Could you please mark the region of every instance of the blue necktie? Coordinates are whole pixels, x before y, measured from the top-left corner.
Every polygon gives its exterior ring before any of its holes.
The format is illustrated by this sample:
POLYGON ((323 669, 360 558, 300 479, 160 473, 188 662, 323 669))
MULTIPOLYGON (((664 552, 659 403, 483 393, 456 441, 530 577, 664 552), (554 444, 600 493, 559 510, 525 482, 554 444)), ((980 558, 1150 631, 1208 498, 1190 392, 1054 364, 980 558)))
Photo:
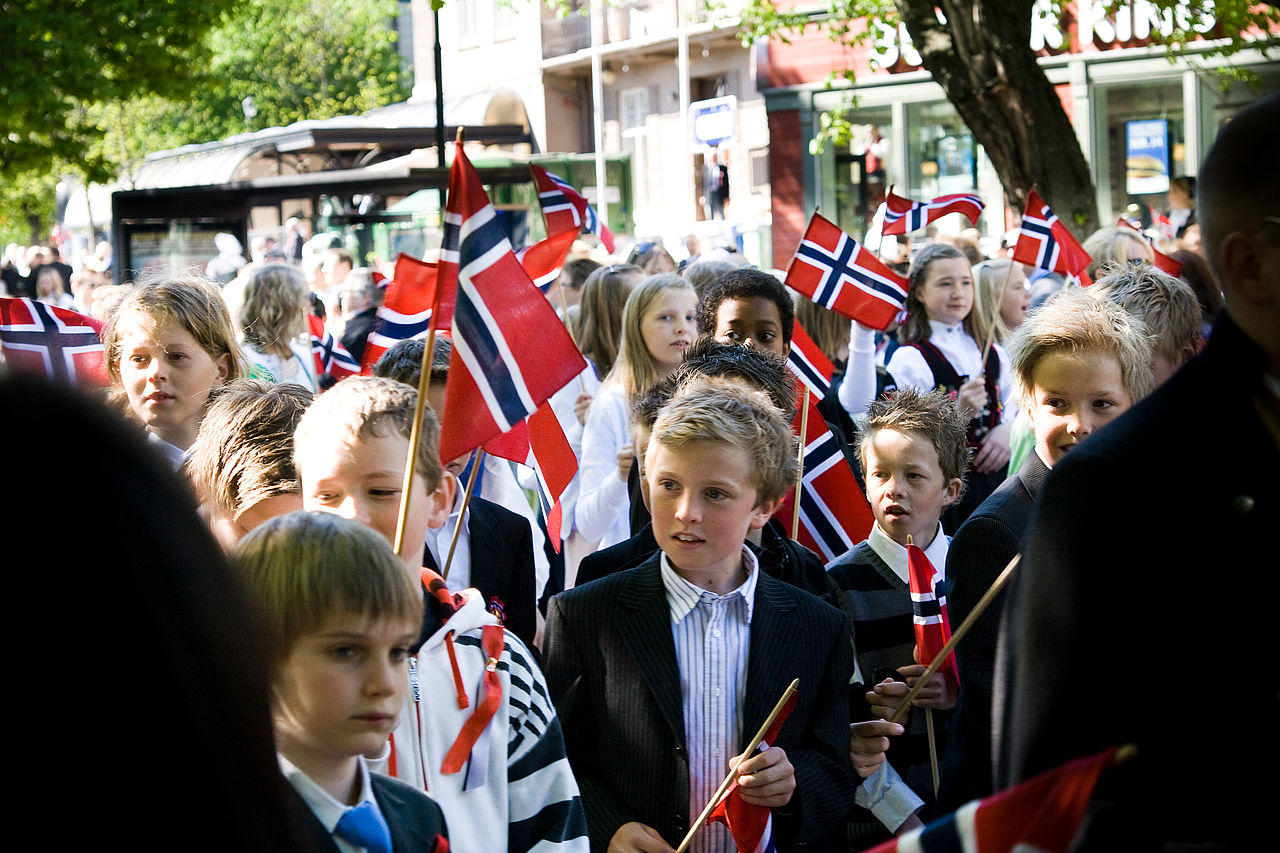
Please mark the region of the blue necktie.
POLYGON ((356 846, 364 848, 371 853, 391 853, 392 849, 390 831, 384 819, 371 802, 366 801, 346 810, 335 827, 334 834, 356 846))

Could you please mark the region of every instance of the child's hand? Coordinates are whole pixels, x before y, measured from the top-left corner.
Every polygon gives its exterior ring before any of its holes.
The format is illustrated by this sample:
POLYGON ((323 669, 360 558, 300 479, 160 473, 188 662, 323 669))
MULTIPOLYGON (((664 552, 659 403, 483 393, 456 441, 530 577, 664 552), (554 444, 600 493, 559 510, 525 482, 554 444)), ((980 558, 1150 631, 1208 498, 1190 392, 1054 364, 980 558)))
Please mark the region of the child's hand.
POLYGON ((608 853, 674 853, 673 849, 667 844, 655 830, 639 822, 630 822, 620 826, 611 839, 608 848, 608 853))
MULTIPOLYGON (((956 689, 949 679, 940 672, 935 672, 912 701, 913 706, 943 710, 953 708, 958 698, 956 689)), ((925 666, 917 664, 898 668, 899 673, 904 677, 908 688, 913 687, 925 670, 925 666)))
POLYGON ((634 447, 629 443, 622 446, 618 451, 617 458, 619 476, 622 481, 627 482, 629 478, 630 470, 635 460, 634 447))
POLYGON ((968 380, 961 385, 957 393, 957 403, 965 411, 967 418, 971 419, 984 410, 988 401, 984 378, 980 376, 968 380))
POLYGON ((782 747, 773 746, 738 765, 736 756, 730 759, 730 767, 739 766, 741 774, 738 779, 743 801, 757 805, 773 808, 783 806, 789 802, 796 786, 794 769, 782 747))
POLYGON ((973 465, 976 471, 985 473, 1007 466, 1010 456, 1009 440, 1011 428, 1010 423, 1003 423, 998 425, 987 434, 974 458, 973 465))
POLYGON ((899 723, 892 723, 882 720, 874 720, 850 724, 850 757, 853 768, 860 778, 865 779, 874 775, 885 759, 885 753, 890 745, 889 737, 903 734, 904 729, 899 723))
POLYGON ((889 719, 897 709, 909 689, 908 685, 903 682, 890 679, 885 679, 874 687, 872 691, 866 693, 864 697, 870 707, 871 712, 875 717, 885 720, 889 719))
POLYGON ((585 421, 591 404, 593 400, 593 396, 585 392, 581 392, 576 399, 574 405, 574 411, 577 418, 581 424, 585 425, 585 421))

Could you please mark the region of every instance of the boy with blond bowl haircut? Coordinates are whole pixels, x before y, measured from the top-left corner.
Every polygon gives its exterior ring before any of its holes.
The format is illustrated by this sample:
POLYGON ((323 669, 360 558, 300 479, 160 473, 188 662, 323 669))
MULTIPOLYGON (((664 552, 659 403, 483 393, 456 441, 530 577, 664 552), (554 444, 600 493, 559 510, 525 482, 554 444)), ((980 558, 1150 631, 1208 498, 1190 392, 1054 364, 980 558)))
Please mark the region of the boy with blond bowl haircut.
MULTIPOLYGON (((799 680, 797 701, 773 746, 738 765, 743 801, 772 809, 773 837, 779 849, 836 849, 841 820, 850 805, 853 780, 845 757, 847 684, 850 661, 846 622, 838 611, 805 592, 761 573, 754 553, 744 544, 749 530, 762 528, 798 476, 793 437, 785 417, 765 394, 713 379, 698 379, 686 386, 658 413, 644 458, 654 536, 660 550, 639 566, 565 592, 550 600, 545 658, 549 684, 567 721, 569 752, 582 787, 593 850, 668 852, 678 844, 793 678, 799 680)), ((713 824, 693 835, 693 851, 730 851, 734 844, 723 825, 713 824)))
MULTIPOLYGON (((943 511, 961 497, 969 452, 966 443, 966 417, 943 389, 925 393, 904 389, 871 404, 861 433, 859 451, 866 474, 867 497, 877 521, 867 539, 828 565, 828 573, 841 589, 840 604, 850 616, 855 657, 850 695, 850 756, 861 781, 855 797, 858 808, 850 816, 851 840, 859 850, 921 819, 917 812, 931 803, 932 791, 925 713, 913 713, 905 726, 887 721, 901 698, 925 669, 915 661, 915 637, 906 545, 918 546, 940 574, 945 566, 949 542, 940 525, 943 511), (901 735, 892 744, 886 738, 901 735)), ((955 689, 937 672, 913 702, 912 706, 947 711, 956 703, 955 689)), ((938 750, 944 748, 948 714, 933 714, 938 750)))
MULTIPOLYGON (((501 626, 476 589, 452 593, 439 575, 420 566, 426 532, 442 525, 453 503, 455 479, 442 469, 438 453, 439 425, 430 407, 424 407, 406 519, 402 562, 406 571, 428 588, 421 629, 414 644, 411 689, 387 759, 391 774, 431 793, 449 819, 453 849, 483 851, 586 850, 585 825, 576 784, 564 752, 563 736, 541 673, 525 643, 501 626)), ((413 388, 388 378, 348 377, 320 396, 304 415, 295 434, 295 457, 306 507, 352 517, 394 542, 417 394, 413 388)))
POLYGON ((352 520, 300 511, 265 521, 241 540, 232 558, 262 621, 272 668, 272 712, 279 762, 289 785, 290 818, 315 850, 448 851, 448 844, 442 811, 430 798, 406 783, 370 772, 364 755, 380 751, 399 718, 407 689, 410 648, 417 634, 422 598, 418 584, 405 574, 388 545, 377 534, 352 520))
POLYGON ((1131 264, 1127 266, 1103 269, 1103 275, 1088 291, 1092 296, 1105 298, 1122 307, 1139 320, 1151 338, 1151 368, 1155 386, 1159 386, 1200 350, 1203 340, 1201 333, 1201 314, 1198 300, 1189 284, 1148 264, 1131 264))
MULTIPOLYGON (((1022 548, 1037 498, 1050 470, 1069 452, 1148 394, 1153 386, 1151 344, 1142 322, 1118 304, 1091 292, 1110 283, 1105 277, 1088 290, 1069 287, 1051 297, 1019 326, 1007 345, 1022 409, 1029 417, 1035 446, 1017 472, 1004 481, 959 528, 951 542, 947 562, 949 616, 953 627, 964 621, 1006 565, 1022 548)), ((993 793, 991 762, 992 702, 997 639, 1006 593, 1003 589, 975 622, 956 651, 961 696, 953 716, 939 794, 939 806, 944 812, 993 793)), ((1142 277, 1146 270, 1121 272, 1124 277, 1142 277)))

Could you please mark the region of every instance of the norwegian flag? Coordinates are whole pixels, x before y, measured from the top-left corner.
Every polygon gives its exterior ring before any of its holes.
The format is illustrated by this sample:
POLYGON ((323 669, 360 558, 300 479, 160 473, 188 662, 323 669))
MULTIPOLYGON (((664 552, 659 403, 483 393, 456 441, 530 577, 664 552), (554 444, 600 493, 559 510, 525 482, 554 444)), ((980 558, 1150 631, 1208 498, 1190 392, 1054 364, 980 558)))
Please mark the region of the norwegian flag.
POLYGON ((794 325, 790 349, 787 360, 787 364, 799 381, 809 388, 812 396, 819 400, 823 399, 830 390, 834 369, 834 365, 797 321, 794 325))
POLYGON ((1066 853, 1078 831, 1099 776, 1112 762, 1115 750, 1110 749, 1097 754, 1073 760, 1022 783, 980 800, 971 801, 951 814, 940 818, 923 827, 872 848, 866 853, 938 853, 962 850, 968 853, 1011 853, 1018 851, 1049 853, 1066 853))
POLYGON ((100 321, 75 312, 27 298, 1 297, 0 302, 0 348, 10 369, 44 376, 54 381, 86 386, 106 386, 110 384, 106 367, 104 346, 101 337, 102 325, 100 321))
POLYGON ((323 319, 313 314, 308 314, 308 321, 312 352, 316 367, 317 375, 329 374, 336 380, 359 374, 362 368, 340 342, 336 340, 330 331, 326 328, 323 319))
POLYGON ((483 446, 486 452, 525 466, 533 470, 537 478, 539 503, 546 521, 548 537, 558 554, 561 547, 562 506, 559 500, 578 471, 578 460, 551 406, 544 402, 533 414, 510 430, 486 442, 483 446))
POLYGON ((1093 260, 1056 216, 1035 190, 1031 190, 1021 223, 1019 238, 1012 256, 1013 260, 1041 269, 1077 277, 1086 286, 1092 283, 1084 271, 1093 260))
MULTIPOLYGON (((913 544, 907 544, 909 579, 918 662, 926 666, 930 665, 949 640, 951 635, 945 596, 939 594, 937 590, 938 574, 923 550, 913 544)), ((953 651, 938 669, 954 685, 958 685, 958 675, 953 651)))
MULTIPOLYGON (((707 823, 722 822, 729 830, 739 853, 773 853, 777 850, 772 837, 772 810, 767 807, 748 803, 742 800, 740 787, 735 779, 708 816, 707 823)), ((758 749, 762 751, 769 749, 776 740, 785 721, 795 707, 797 695, 793 692, 760 742, 758 749)))
POLYGON ((1149 206, 1149 212, 1151 216, 1153 224, 1165 235, 1166 239, 1172 239, 1175 235, 1171 220, 1169 216, 1160 212, 1154 206, 1149 206))
POLYGON ((952 194, 937 197, 928 202, 916 202, 897 195, 890 189, 886 197, 883 224, 881 233, 885 235, 907 234, 923 228, 931 222, 953 212, 963 213, 975 226, 985 206, 977 194, 952 194))
POLYGON ((1146 241, 1153 253, 1153 265, 1170 276, 1176 277, 1180 276, 1183 266, 1181 262, 1161 252, 1155 245, 1153 241, 1129 220, 1122 216, 1118 219, 1117 227, 1125 227, 1131 229, 1146 241))
POLYGON ((889 269, 872 253, 835 225, 814 212, 786 275, 784 283, 817 303, 879 330, 886 329, 905 306, 909 283, 889 269))
POLYGON ((586 367, 586 363, 549 301, 542 297, 520 264, 483 187, 462 146, 457 145, 452 166, 437 289, 437 307, 452 302, 451 323, 453 347, 447 381, 440 451, 443 459, 456 459, 518 424, 586 367))
POLYGON ((426 338, 432 321, 443 309, 435 303, 437 295, 437 264, 416 259, 401 252, 397 259, 392 280, 387 284, 385 296, 376 313, 376 322, 368 337, 363 355, 360 373, 367 375, 382 355, 399 340, 426 338))
POLYGON ((575 232, 566 231, 516 251, 516 257, 535 285, 546 295, 549 288, 559 277, 567 256, 577 235, 575 232))
POLYGON ((614 237, 609 229, 599 218, 593 207, 570 185, 560 177, 536 165, 530 166, 548 234, 555 235, 571 230, 574 234, 589 232, 597 235, 608 252, 612 253, 615 249, 614 237))

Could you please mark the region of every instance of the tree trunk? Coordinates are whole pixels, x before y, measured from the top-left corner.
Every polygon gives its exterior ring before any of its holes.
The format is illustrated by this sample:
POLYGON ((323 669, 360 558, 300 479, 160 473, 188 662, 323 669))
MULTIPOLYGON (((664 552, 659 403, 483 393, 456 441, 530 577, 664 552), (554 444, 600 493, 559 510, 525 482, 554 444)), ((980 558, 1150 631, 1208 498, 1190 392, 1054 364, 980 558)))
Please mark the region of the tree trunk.
POLYGON ((1012 209, 1020 216, 1031 189, 1036 189, 1063 223, 1081 240, 1098 227, 1098 212, 1091 173, 1061 100, 1038 64, 1030 46, 1031 0, 894 0, 925 67, 941 87, 995 167, 1012 209), (940 9, 948 22, 940 23, 934 8, 940 9))

